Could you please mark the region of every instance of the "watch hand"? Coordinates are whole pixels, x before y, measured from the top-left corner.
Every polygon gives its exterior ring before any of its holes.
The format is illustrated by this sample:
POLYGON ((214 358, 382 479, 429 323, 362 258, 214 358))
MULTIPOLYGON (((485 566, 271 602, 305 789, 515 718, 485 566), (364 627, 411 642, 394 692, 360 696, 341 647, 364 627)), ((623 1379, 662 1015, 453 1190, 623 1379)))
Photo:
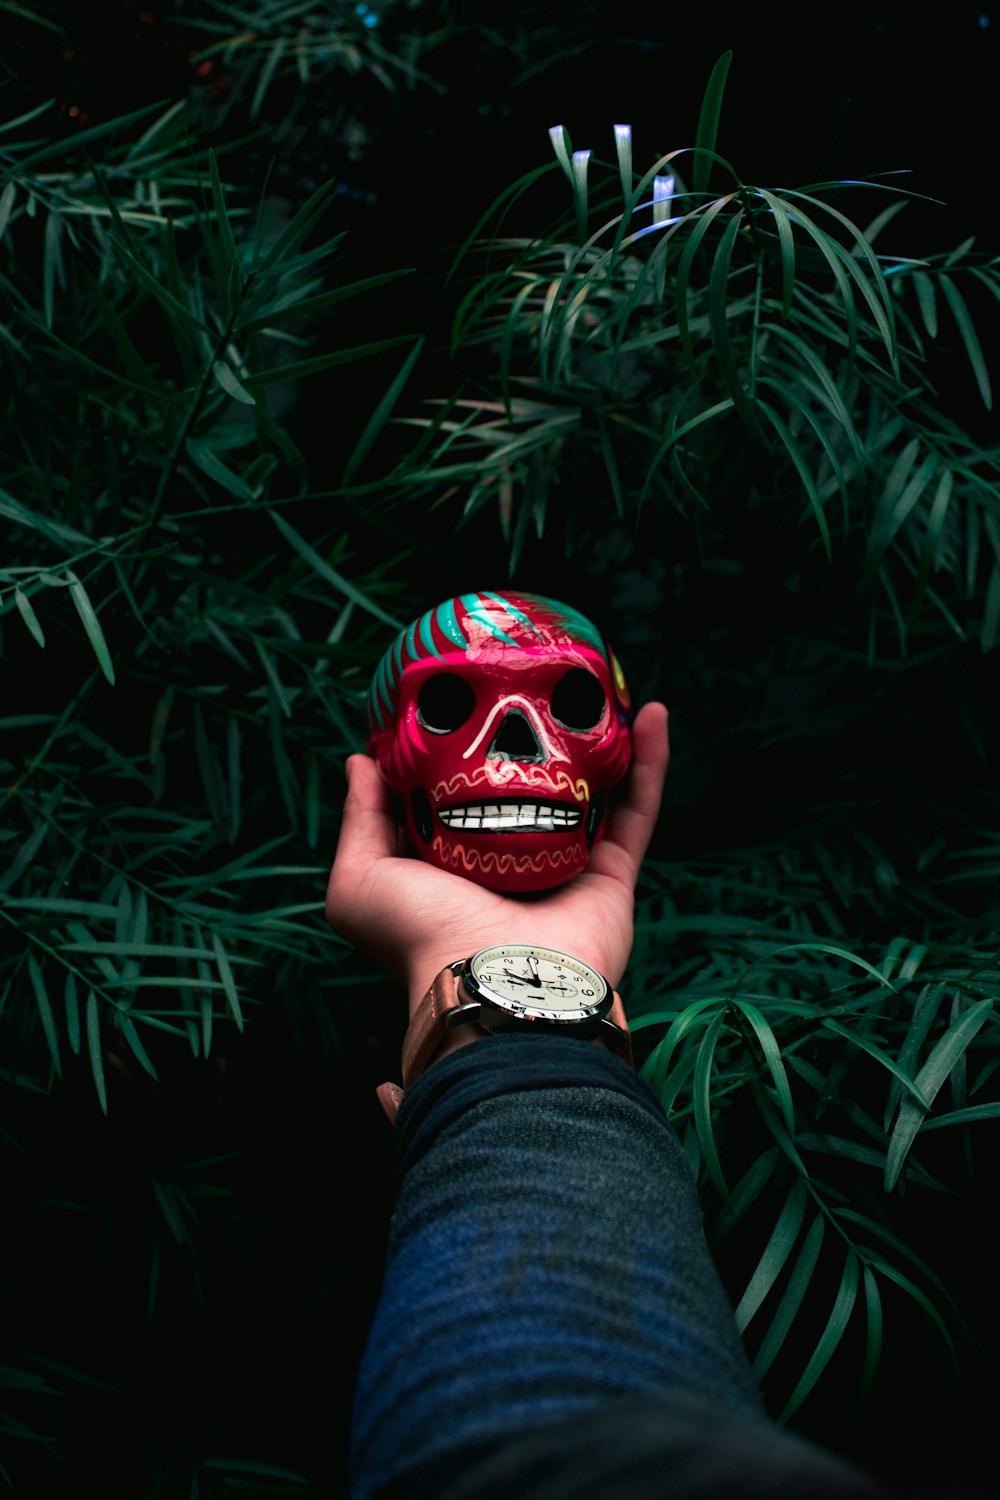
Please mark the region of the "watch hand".
POLYGON ((532 955, 527 955, 527 961, 534 981, 536 985, 540 985, 541 981, 539 976, 537 959, 532 955))
POLYGON ((537 978, 529 978, 519 975, 505 968, 503 969, 504 974, 511 979, 523 984, 529 984, 535 987, 541 987, 541 980, 537 978))

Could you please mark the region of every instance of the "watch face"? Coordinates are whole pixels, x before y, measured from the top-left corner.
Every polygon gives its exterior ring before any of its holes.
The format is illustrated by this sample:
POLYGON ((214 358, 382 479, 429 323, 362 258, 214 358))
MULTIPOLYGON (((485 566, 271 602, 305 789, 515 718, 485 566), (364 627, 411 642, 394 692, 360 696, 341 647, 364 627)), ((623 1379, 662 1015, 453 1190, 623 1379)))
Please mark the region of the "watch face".
POLYGON ((535 945, 511 943, 495 946, 477 953, 469 963, 465 987, 479 998, 491 1002, 512 1016, 524 1015, 535 1019, 569 1023, 603 1016, 611 1008, 612 996, 607 983, 595 969, 582 960, 559 951, 535 945))

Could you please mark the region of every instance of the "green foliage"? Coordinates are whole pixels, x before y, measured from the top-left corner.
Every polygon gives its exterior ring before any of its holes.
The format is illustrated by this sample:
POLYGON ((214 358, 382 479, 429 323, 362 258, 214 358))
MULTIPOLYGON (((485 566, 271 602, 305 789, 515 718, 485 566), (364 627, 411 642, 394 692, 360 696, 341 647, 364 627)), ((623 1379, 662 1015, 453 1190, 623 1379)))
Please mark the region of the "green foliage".
MULTIPOLYGON (((5 699, 0 999, 5 1081, 19 1090, 52 1090, 68 1053, 86 1056, 101 1110, 108 1112, 107 1054, 120 1043, 134 1066, 156 1080, 175 1040, 207 1059, 221 1027, 242 1030, 255 1007, 282 994, 301 1012, 299 1025, 327 1050, 340 1045, 335 997, 355 963, 322 922, 323 840, 340 794, 340 761, 358 742, 366 640, 396 621, 386 604, 399 586, 352 568, 347 534, 333 517, 300 533, 309 464, 284 422, 289 393, 315 375, 415 342, 405 332, 357 345, 340 341, 328 315, 403 271, 338 285, 332 272, 341 234, 328 234, 329 184, 289 211, 264 192, 258 204, 226 181, 219 157, 188 145, 180 106, 85 131, 68 151, 27 133, 45 130, 45 115, 14 123, 8 138, 0 283, 12 309, 1 349, 10 383, 0 508, 7 536, 0 576, 4 655, 21 686, 5 699)), ((163 1231, 193 1249, 194 1228, 184 1190, 151 1181, 163 1231)), ((155 1303, 158 1255, 151 1246, 150 1309, 155 1303)), ((371 421, 363 436, 370 447, 381 423, 371 421)))
MULTIPOLYGON (((755 758, 795 745, 802 769, 798 827, 770 846, 731 847, 713 823, 709 853, 647 866, 628 990, 657 998, 632 1023, 653 1044, 643 1070, 680 1131, 718 1243, 732 1252, 740 1320, 776 1414, 792 1417, 857 1324, 866 1330, 855 1375, 869 1392, 881 1358, 887 1299, 904 1292, 931 1320, 955 1360, 961 1315, 940 1275, 894 1228, 893 1206, 905 1187, 952 1194, 971 1159, 970 1127, 999 1117, 995 849, 976 849, 975 821, 996 815, 988 783, 945 768, 930 804, 897 768, 893 791, 871 789, 850 751, 866 754, 886 724, 871 704, 891 698, 901 723, 896 756, 950 712, 956 737, 986 761, 976 654, 994 651, 1000 626, 1000 470, 995 444, 982 442, 976 418, 955 421, 937 392, 944 360, 959 354, 985 412, 993 399, 978 320, 995 327, 1000 262, 963 242, 951 253, 923 257, 875 250, 902 210, 922 203, 889 183, 824 182, 799 190, 752 185, 716 150, 729 53, 711 75, 693 148, 670 151, 636 176, 630 126, 614 126, 616 162, 598 163, 558 125, 549 134, 572 208, 543 232, 528 208, 553 168, 536 168, 505 189, 463 245, 451 274, 462 278, 451 347, 467 386, 405 421, 421 435, 400 471, 399 504, 449 503, 470 527, 493 509, 515 575, 539 544, 592 560, 629 537, 656 560, 631 578, 677 571, 696 600, 712 563, 747 579, 746 612, 756 622, 766 579, 786 587, 776 637, 757 632, 761 687, 793 675, 813 684, 788 711, 765 704, 749 720, 714 731, 755 758), (818 639, 805 595, 826 590, 842 604, 818 639), (950 682, 955 704, 931 709, 939 669, 950 682), (964 1164, 949 1158, 936 1131, 962 1139, 964 1164), (875 197, 876 217, 853 219, 841 205, 862 210, 875 197), (840 739, 840 764, 815 746, 840 739)), ((719 623, 691 640, 679 683, 659 682, 661 694, 725 703, 727 647, 744 652, 739 629, 719 623)), ((720 756, 709 726, 683 721, 704 756, 720 756)))
MULTIPOLYGON (((195 61, 226 69, 229 87, 212 102, 190 95, 66 135, 51 104, 34 104, 2 129, 0 356, 7 384, 1 489, 0 642, 11 683, 1 708, 0 1079, 5 1106, 57 1090, 77 1057, 86 1061, 98 1109, 114 1118, 116 1074, 167 1082, 185 1053, 204 1063, 271 1004, 287 1009, 300 1036, 333 1053, 358 990, 378 979, 325 929, 320 908, 344 754, 359 747, 367 672, 412 606, 414 564, 397 529, 412 506, 431 548, 495 519, 514 574, 555 538, 576 566, 601 566, 626 536, 697 611, 670 682, 657 681, 659 636, 632 641, 645 680, 684 703, 701 773, 685 783, 699 820, 678 856, 648 862, 626 995, 649 1080, 676 1124, 698 1181, 709 1231, 737 1286, 738 1318, 774 1410, 789 1418, 860 1350, 841 1380, 870 1393, 902 1300, 917 1306, 959 1364, 965 1352, 961 1313, 928 1253, 897 1224, 903 1191, 946 1206, 971 1168, 976 1129, 1000 1115, 996 882, 1000 869, 981 686, 1000 630, 998 452, 938 399, 939 370, 955 353, 983 410, 992 402, 986 329, 1000 291, 997 261, 966 244, 943 256, 884 255, 874 248, 919 201, 882 182, 770 189, 747 183, 717 150, 728 54, 712 73, 692 148, 670 151, 637 177, 629 126, 614 127, 615 162, 600 163, 553 128, 555 159, 505 188, 457 257, 452 381, 430 415, 403 418, 416 440, 388 475, 377 455, 418 368, 419 329, 348 336, 343 304, 376 296, 405 271, 338 277, 342 244, 330 182, 288 201, 269 189, 265 145, 246 154, 220 127, 287 133, 308 124, 312 85, 358 70, 387 92, 427 82, 424 62, 445 36, 403 4, 380 6, 377 27, 356 7, 212 0, 185 21, 199 33, 195 61), (319 491, 312 475, 330 434, 307 442, 294 417, 309 382, 389 358, 372 408, 335 423, 340 492, 319 491), (746 801, 745 769, 785 755, 815 778, 783 827, 741 840, 728 823, 746 801), (934 780, 907 780, 907 750, 943 717, 950 757, 934 780), (359 500, 402 551, 371 561, 347 528, 359 500), (562 168, 569 210, 543 234, 528 207, 562 168), (739 792, 720 799, 712 779, 726 753, 742 757, 739 792), (728 623, 713 616, 722 573, 740 580, 728 623), (780 593, 773 620, 761 622, 760 593, 780 593), (832 588, 818 627, 808 606, 832 588), (738 656, 748 619, 755 658, 738 656), (730 713, 738 674, 752 685, 730 713)), ((183 1252, 199 1291, 206 1204, 228 1202, 220 1157, 147 1164, 146 1310, 158 1308, 168 1256, 183 1252)), ((282 1465, 199 1457, 188 1468, 192 1494, 297 1493, 306 1481, 282 1465)), ((454 6, 448 16, 487 47, 508 46, 526 75, 582 40, 537 16, 513 39, 454 6)), ((30 1404, 52 1394, 43 1378, 11 1364, 0 1381, 30 1404)), ((43 1417, 11 1405, 3 1435, 45 1444, 43 1417)), ((87 1378, 50 1360, 52 1379, 87 1378)))
MULTIPOLYGON (((535 238, 492 235, 480 246, 489 268, 471 280, 455 315, 453 350, 489 350, 480 368, 485 395, 450 402, 445 419, 410 418, 434 434, 404 473, 409 492, 463 486, 465 517, 496 504, 515 570, 528 533, 577 535, 611 504, 629 521, 644 507, 691 516, 750 475, 749 507, 768 505, 788 527, 805 526, 827 555, 850 553, 871 596, 871 655, 887 634, 904 653, 925 610, 960 639, 977 635, 986 649, 996 641, 1000 603, 1000 538, 995 517, 998 455, 938 410, 934 354, 957 331, 985 407, 991 404, 989 376, 968 305, 984 288, 1000 299, 1000 269, 969 246, 927 259, 877 256, 872 244, 908 200, 883 184, 822 183, 805 190, 772 190, 745 183, 727 161, 704 148, 668 152, 635 181, 629 127, 616 126, 617 164, 595 193, 590 152, 573 152, 562 126, 550 134, 573 191, 576 239, 565 224, 535 238), (864 229, 845 215, 835 200, 866 191, 893 197, 864 229), (721 197, 685 187, 680 173, 709 159, 730 184, 721 197)), ((531 172, 496 200, 505 217, 538 175, 531 172)))
POLYGON ((831 1315, 778 1410, 787 1419, 810 1393, 855 1318, 868 1327, 860 1380, 863 1394, 875 1378, 882 1343, 882 1300, 887 1288, 900 1287, 925 1311, 957 1365, 954 1328, 964 1326, 954 1298, 930 1265, 892 1229, 892 1199, 908 1185, 941 1194, 957 1190, 922 1159, 930 1132, 948 1128, 966 1139, 970 1123, 1000 1117, 994 1078, 1000 1059, 1000 969, 994 944, 971 954, 966 944, 894 938, 871 960, 838 944, 807 858, 787 850, 771 852, 786 868, 776 882, 765 853, 754 854, 736 879, 732 859, 649 871, 651 886, 672 894, 650 897, 643 909, 634 979, 645 992, 657 993, 657 1008, 632 1020, 635 1031, 666 1028, 642 1069, 679 1130, 708 1204, 717 1204, 708 1224, 710 1241, 718 1245, 741 1230, 761 1248, 738 1300, 737 1322, 750 1332, 755 1371, 773 1396, 767 1377, 785 1342, 814 1314, 815 1298, 806 1291, 818 1270, 831 1276, 831 1315), (656 980, 657 955, 680 948, 689 954, 677 970, 656 980))

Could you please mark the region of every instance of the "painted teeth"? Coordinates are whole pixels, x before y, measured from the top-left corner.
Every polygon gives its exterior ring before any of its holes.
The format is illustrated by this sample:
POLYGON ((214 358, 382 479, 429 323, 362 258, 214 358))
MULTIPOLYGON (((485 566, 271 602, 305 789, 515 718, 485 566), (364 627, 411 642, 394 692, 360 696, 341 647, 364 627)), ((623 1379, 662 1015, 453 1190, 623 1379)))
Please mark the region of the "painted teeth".
POLYGON ((582 816, 580 809, 535 801, 488 804, 471 804, 439 810, 439 816, 443 824, 451 829, 494 831, 552 831, 575 828, 580 824, 582 816))

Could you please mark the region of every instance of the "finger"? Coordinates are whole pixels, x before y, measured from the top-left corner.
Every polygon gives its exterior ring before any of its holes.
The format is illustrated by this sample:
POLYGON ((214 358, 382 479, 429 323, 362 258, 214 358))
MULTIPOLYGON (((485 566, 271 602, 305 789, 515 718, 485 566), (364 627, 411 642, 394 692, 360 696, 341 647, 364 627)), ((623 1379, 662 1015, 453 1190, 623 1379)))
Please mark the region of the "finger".
POLYGON ((594 851, 596 866, 614 861, 614 873, 634 884, 657 822, 669 759, 668 714, 663 703, 653 702, 643 706, 632 725, 633 761, 626 785, 624 798, 611 809, 605 838, 594 851), (625 867, 620 864, 624 855, 625 867))
POLYGON ((374 761, 360 753, 348 757, 345 767, 348 780, 348 790, 343 811, 340 834, 333 870, 355 872, 377 860, 394 856, 398 853, 398 830, 390 809, 388 792, 374 761))

